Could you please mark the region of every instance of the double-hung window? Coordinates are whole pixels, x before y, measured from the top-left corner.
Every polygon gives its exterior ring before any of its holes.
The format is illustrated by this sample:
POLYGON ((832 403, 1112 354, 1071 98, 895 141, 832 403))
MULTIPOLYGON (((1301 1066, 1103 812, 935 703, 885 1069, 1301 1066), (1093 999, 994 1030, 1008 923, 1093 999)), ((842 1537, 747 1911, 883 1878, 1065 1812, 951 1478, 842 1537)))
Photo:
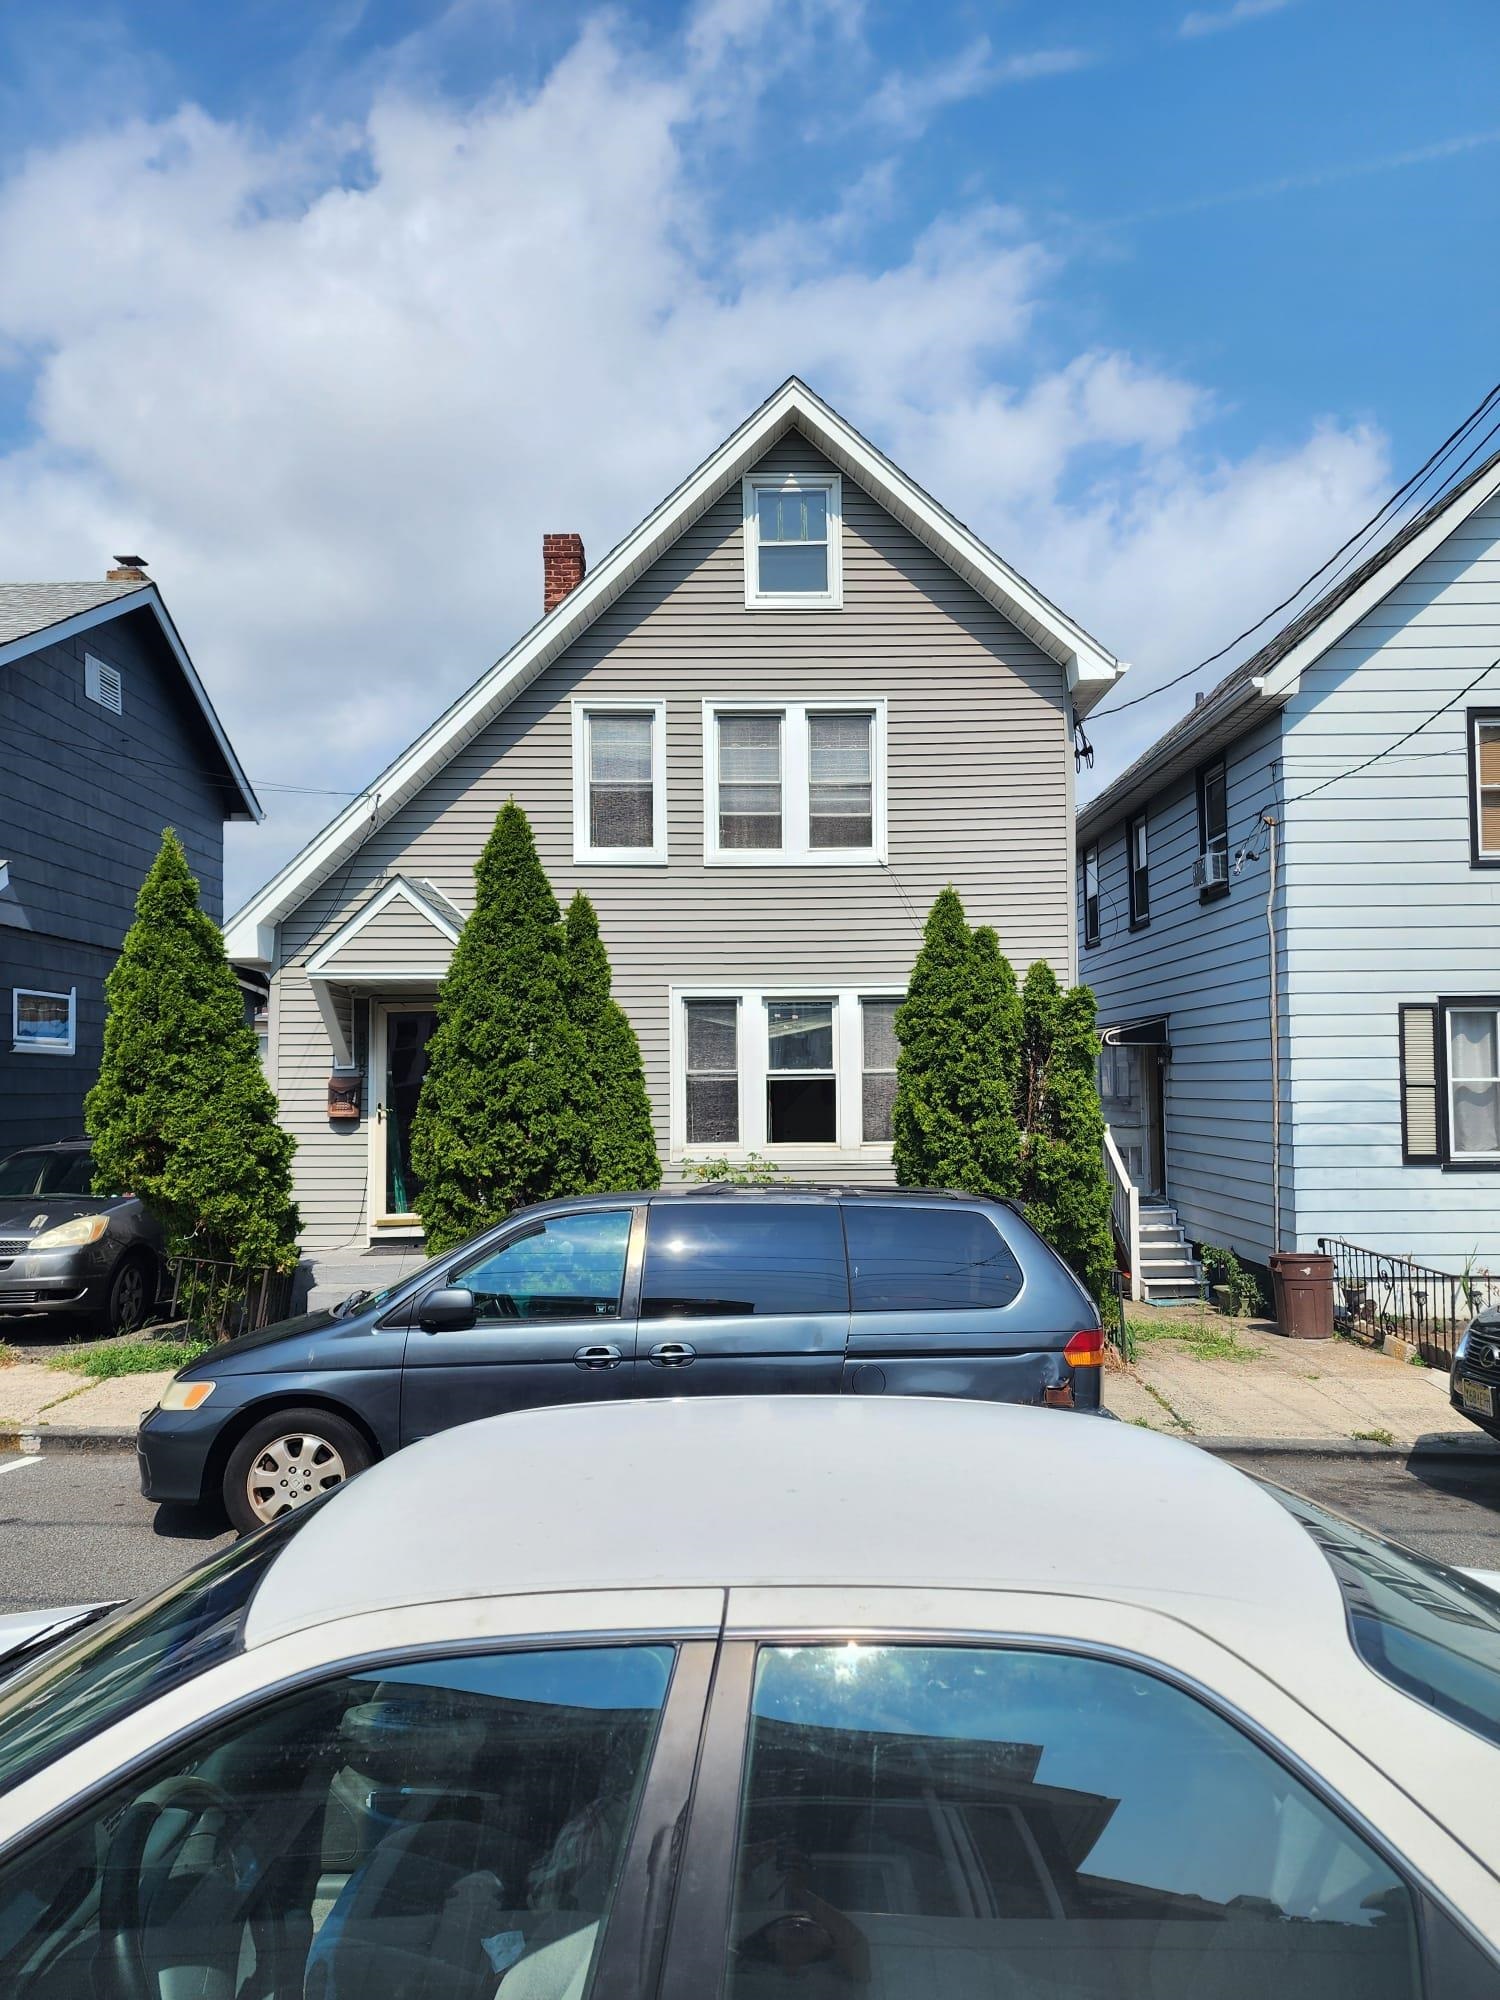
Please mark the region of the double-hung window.
POLYGON ((842 600, 841 549, 841 481, 839 475, 752 475, 744 480, 745 601, 748 608, 825 609, 838 607, 842 600))
POLYGON ((1100 940, 1100 906, 1099 849, 1095 843, 1085 849, 1082 862, 1083 898, 1083 941, 1086 947, 1096 946, 1100 940))
POLYGON ((573 704, 574 858, 577 863, 598 862, 630 864, 665 862, 667 855, 665 779, 665 703, 658 701, 582 701, 573 704))
POLYGON ((1475 867, 1500 867, 1500 710, 1476 710, 1469 710, 1469 761, 1471 861, 1475 867))
POLYGON ((902 996, 811 984, 800 988, 681 991, 674 994, 672 1138, 674 1151, 687 1156, 759 1152, 768 1147, 824 1147, 850 1151, 890 1144, 897 1049, 894 1021, 902 996))
POLYGON ((1143 813, 1131 819, 1127 826, 1126 848, 1129 894, 1130 928, 1143 929, 1150 921, 1149 857, 1147 816, 1143 813))
POLYGON ((1451 1003, 1444 1009, 1448 1079, 1448 1132, 1450 1157, 1454 1162, 1481 1161, 1500 1163, 1500 1007, 1496 1003, 1451 1003))
POLYGON ((1398 1009, 1402 1155, 1405 1164, 1500 1170, 1500 996, 1487 995, 1405 1004, 1398 1009))
POLYGON ((1228 820, 1226 764, 1222 758, 1200 768, 1198 775, 1199 847, 1198 882, 1202 896, 1225 894, 1228 889, 1228 820))
POLYGON ((710 863, 798 865, 872 864, 883 860, 885 849, 885 704, 872 699, 847 702, 780 702, 757 706, 708 702, 704 709, 705 759, 705 857, 710 863))
POLYGON ((13 1052, 73 1055, 76 1047, 76 988, 64 993, 15 988, 13 994, 13 1052))

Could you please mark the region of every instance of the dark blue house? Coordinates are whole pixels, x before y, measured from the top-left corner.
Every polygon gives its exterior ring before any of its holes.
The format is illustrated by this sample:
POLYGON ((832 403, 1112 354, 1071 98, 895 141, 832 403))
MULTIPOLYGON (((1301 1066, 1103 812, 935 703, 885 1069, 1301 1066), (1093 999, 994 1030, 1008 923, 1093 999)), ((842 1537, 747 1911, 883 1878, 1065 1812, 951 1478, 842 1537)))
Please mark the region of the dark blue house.
POLYGON ((262 818, 260 807, 157 589, 135 559, 122 559, 102 583, 0 584, 0 1157, 18 1145, 80 1134, 84 1096, 97 1075, 102 1046, 105 983, 133 914, 134 899, 166 825, 177 829, 201 886, 204 907, 216 921, 222 918, 223 823, 262 818))

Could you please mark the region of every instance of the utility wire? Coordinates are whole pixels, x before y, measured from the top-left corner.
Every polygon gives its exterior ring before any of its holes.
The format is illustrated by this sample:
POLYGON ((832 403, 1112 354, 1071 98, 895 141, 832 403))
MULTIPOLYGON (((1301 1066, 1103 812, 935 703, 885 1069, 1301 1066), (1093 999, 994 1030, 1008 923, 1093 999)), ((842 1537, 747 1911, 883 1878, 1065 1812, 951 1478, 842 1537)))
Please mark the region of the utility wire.
POLYGON ((1310 799, 1334 784, 1368 769, 1393 753, 1462 701, 1489 674, 1500 666, 1499 655, 1446 702, 1392 743, 1369 757, 1343 771, 1335 773, 1283 802, 1283 809, 1310 799))
MULTIPOLYGON (((74 757, 83 756, 101 760, 113 758, 125 761, 133 768, 168 770, 198 777, 223 789, 239 791, 239 781, 224 771, 215 771, 177 759, 157 758, 138 753, 133 747, 97 744, 82 738, 65 739, 24 723, 6 724, 6 736, 26 735, 67 751, 74 757)), ((250 778, 246 780, 254 790, 346 798, 357 798, 361 793, 347 789, 303 786, 287 782, 250 778)))
MULTIPOLYGON (((1382 506, 1291 593, 1252 624, 1213 653, 1150 690, 1106 708, 1107 696, 1090 714, 1090 721, 1112 718, 1175 687, 1219 661, 1281 613, 1297 602, 1340 559, 1372 535, 1386 516, 1399 509, 1436 466, 1478 426, 1500 397, 1500 382, 1496 383, 1463 421, 1382 506)), ((1495 434, 1496 426, 1482 443, 1495 434)))

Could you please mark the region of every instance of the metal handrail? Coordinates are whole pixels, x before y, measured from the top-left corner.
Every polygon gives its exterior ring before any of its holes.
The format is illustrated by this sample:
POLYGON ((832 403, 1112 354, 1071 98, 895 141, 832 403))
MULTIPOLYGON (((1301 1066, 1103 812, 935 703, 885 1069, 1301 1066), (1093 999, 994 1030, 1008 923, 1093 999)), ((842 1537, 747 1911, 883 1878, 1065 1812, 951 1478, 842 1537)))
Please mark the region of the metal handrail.
POLYGON ((1116 1237, 1125 1250, 1128 1262, 1129 1297, 1136 1302, 1142 1298, 1141 1253, 1139 1206, 1139 1192, 1130 1176, 1107 1124, 1104 1129, 1104 1159, 1111 1192, 1112 1215, 1116 1237))

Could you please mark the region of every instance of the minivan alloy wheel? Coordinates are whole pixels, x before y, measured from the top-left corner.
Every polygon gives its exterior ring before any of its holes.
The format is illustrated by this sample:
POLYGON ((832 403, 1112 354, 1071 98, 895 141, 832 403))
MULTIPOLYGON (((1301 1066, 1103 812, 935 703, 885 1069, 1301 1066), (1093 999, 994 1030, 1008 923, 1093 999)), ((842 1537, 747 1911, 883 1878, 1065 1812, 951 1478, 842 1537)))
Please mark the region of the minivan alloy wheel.
POLYGON ((270 1522, 344 1481, 349 1474, 341 1453, 328 1439, 301 1430, 272 1440, 258 1453, 247 1473, 246 1496, 250 1509, 261 1522, 270 1522))

